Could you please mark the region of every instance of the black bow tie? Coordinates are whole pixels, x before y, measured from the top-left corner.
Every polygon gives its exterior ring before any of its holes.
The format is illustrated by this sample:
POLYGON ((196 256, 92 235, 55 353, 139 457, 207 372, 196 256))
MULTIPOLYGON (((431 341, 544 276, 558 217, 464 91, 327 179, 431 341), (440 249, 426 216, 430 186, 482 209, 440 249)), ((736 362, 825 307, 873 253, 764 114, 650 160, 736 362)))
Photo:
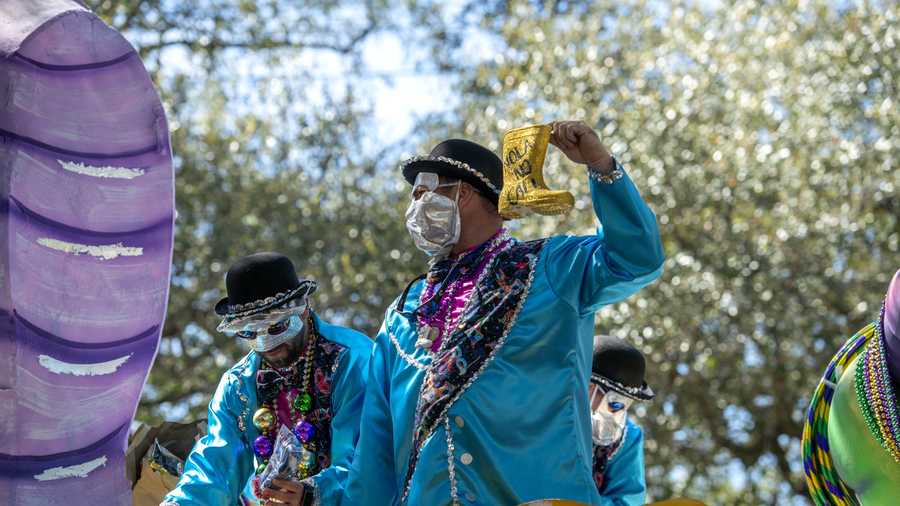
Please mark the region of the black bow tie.
POLYGON ((256 377, 257 392, 258 398, 260 404, 265 403, 273 399, 282 391, 289 387, 299 385, 299 367, 293 366, 281 369, 263 368, 258 371, 256 377))

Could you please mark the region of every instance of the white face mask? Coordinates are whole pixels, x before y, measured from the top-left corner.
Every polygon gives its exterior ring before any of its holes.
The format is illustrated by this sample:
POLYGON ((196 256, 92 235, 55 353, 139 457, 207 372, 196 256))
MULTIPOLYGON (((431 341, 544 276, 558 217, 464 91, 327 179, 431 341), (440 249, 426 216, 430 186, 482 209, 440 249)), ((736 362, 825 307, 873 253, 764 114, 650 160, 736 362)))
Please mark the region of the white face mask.
POLYGON ((418 174, 413 190, 425 190, 418 199, 414 197, 405 215, 407 228, 416 246, 429 255, 435 257, 445 256, 459 240, 460 230, 460 218, 458 204, 460 182, 444 184, 438 184, 438 174, 422 172, 418 174), (438 187, 457 186, 456 199, 451 199, 435 192, 438 187))
POLYGON ((609 446, 619 440, 623 435, 627 419, 627 410, 634 401, 630 398, 613 391, 604 394, 600 388, 594 387, 589 403, 593 406, 595 399, 598 395, 603 396, 600 404, 596 409, 592 409, 591 417, 592 425, 592 438, 595 445, 602 446, 609 446))

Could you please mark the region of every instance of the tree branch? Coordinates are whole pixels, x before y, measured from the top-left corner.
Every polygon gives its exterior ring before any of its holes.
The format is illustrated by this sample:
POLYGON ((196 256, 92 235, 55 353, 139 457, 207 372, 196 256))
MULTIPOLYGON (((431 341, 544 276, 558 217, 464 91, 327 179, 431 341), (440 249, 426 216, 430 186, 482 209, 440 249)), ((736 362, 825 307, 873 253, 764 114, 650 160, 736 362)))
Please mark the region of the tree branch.
POLYGON ((268 39, 245 41, 230 41, 214 38, 205 43, 200 42, 200 37, 194 38, 184 38, 169 40, 161 40, 155 43, 142 46, 138 49, 143 58, 153 52, 170 46, 184 46, 194 51, 202 51, 211 52, 225 49, 240 48, 256 50, 299 49, 316 49, 333 51, 340 54, 348 54, 363 40, 375 31, 376 26, 373 21, 345 44, 341 45, 319 42, 296 42, 285 40, 268 39))

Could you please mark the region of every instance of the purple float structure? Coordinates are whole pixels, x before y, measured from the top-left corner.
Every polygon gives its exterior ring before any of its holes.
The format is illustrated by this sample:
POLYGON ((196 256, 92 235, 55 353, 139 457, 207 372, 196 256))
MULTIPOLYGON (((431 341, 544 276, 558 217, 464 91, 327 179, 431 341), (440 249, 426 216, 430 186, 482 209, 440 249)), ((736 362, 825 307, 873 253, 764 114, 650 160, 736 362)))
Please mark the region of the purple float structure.
POLYGON ((173 240, 174 186, 171 151, 164 109, 138 54, 126 40, 80 4, 71 0, 3 0, 0 10, 0 504, 31 505, 131 505, 131 488, 124 471, 124 457, 130 425, 158 346, 167 302, 173 240))

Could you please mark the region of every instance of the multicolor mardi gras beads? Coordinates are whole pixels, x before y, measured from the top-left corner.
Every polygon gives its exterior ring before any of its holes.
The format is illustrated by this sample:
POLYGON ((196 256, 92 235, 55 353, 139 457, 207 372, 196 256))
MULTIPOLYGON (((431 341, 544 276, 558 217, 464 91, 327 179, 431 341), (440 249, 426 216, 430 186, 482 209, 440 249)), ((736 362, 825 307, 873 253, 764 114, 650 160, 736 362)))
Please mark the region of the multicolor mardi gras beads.
POLYGON ((865 351, 855 377, 855 388, 860 408, 867 425, 874 436, 884 449, 888 451, 896 462, 900 464, 900 422, 895 394, 886 359, 883 331, 884 306, 882 306, 881 314, 876 326, 876 335, 865 351))
MULTIPOLYGON (((302 384, 299 390, 285 384, 284 388, 291 388, 287 395, 289 400, 291 430, 304 447, 297 472, 297 478, 302 480, 315 473, 317 461, 316 446, 313 437, 316 432, 315 426, 304 418, 312 409, 312 397, 310 390, 312 381, 313 355, 317 339, 317 334, 313 330, 309 336, 306 347, 304 359, 304 370, 302 376, 302 384)), ((252 419, 255 427, 259 430, 260 434, 253 442, 253 448, 259 463, 255 473, 260 474, 265 468, 274 448, 275 438, 279 425, 274 400, 279 397, 276 395, 273 400, 265 403, 255 412, 252 419)), ((310 329, 314 328, 311 324, 310 329)))

